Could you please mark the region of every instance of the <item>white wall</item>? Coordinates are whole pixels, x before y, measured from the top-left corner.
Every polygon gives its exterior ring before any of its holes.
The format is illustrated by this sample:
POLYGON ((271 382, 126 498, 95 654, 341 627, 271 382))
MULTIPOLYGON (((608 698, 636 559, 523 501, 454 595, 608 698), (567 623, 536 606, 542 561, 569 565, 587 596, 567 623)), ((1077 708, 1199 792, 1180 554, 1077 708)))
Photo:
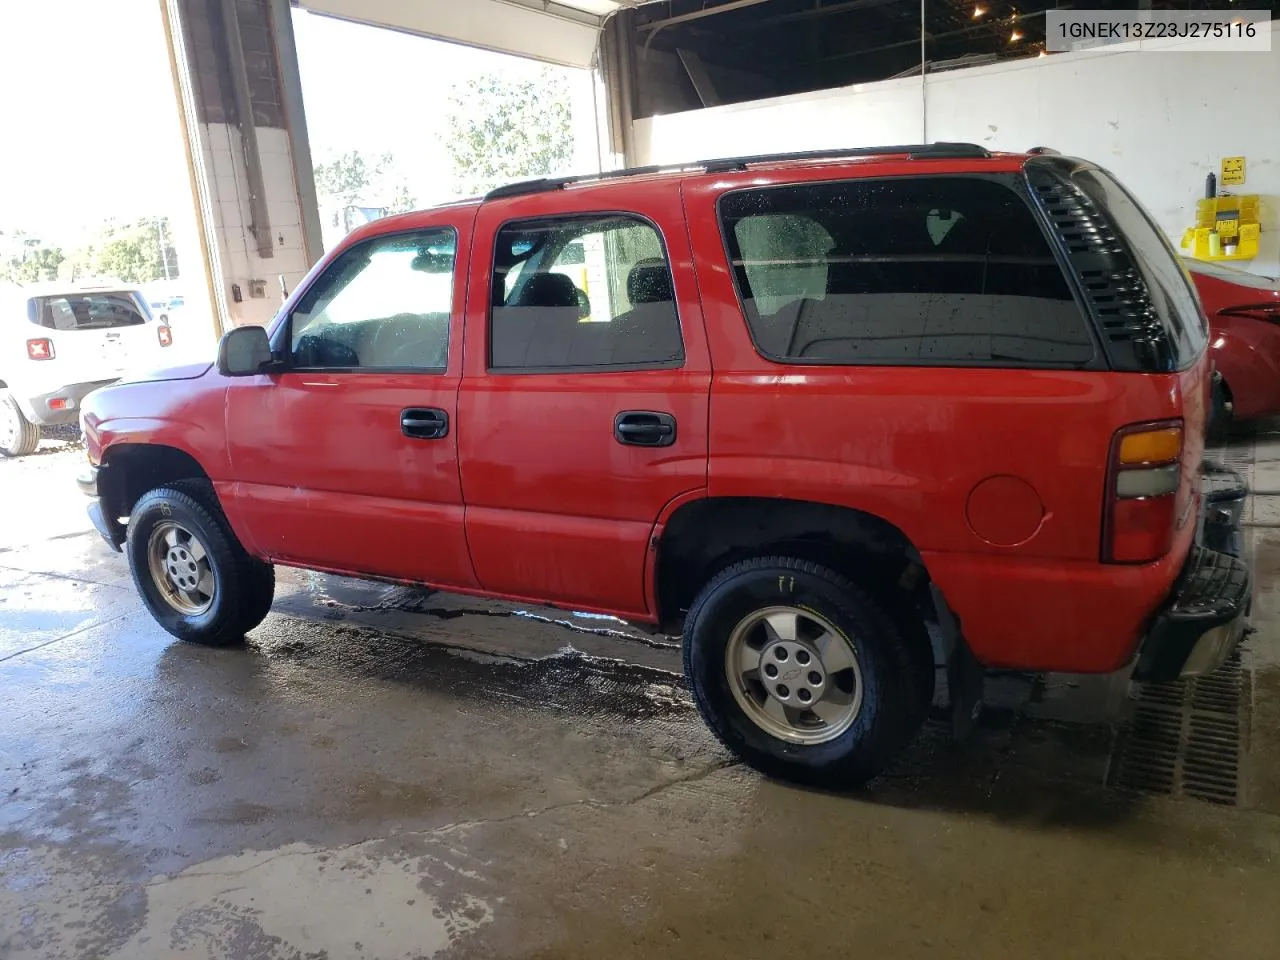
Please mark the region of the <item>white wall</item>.
POLYGON ((1204 180, 1224 156, 1247 156, 1247 182, 1235 191, 1263 194, 1262 235, 1258 259, 1236 265, 1271 276, 1280 275, 1280 93, 1280 24, 1273 22, 1271 53, 1162 52, 1127 48, 1058 55, 937 74, 927 79, 923 97, 918 77, 651 118, 636 122, 637 163, 665 163, 751 153, 943 140, 972 141, 996 149, 1021 151, 1040 144, 1089 159, 1111 170, 1134 191, 1176 243, 1193 220, 1195 200, 1203 195, 1204 180))
POLYGON ((279 276, 283 275, 287 289, 291 292, 310 268, 304 245, 301 211, 295 184, 287 130, 271 127, 256 128, 274 255, 261 258, 249 227, 251 220, 248 180, 238 127, 225 123, 202 124, 204 168, 208 179, 217 246, 228 309, 233 325, 268 324, 282 304, 279 276), (251 297, 252 280, 265 280, 265 297, 251 297), (232 299, 232 284, 240 286, 242 301, 237 303, 232 299))

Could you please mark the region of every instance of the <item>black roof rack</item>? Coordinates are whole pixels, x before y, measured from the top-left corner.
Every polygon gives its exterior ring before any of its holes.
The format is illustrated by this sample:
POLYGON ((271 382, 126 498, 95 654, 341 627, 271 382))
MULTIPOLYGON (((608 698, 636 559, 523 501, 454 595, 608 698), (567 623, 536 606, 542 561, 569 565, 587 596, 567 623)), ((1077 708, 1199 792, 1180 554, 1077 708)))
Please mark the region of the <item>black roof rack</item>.
POLYGON ((488 200, 557 190, 574 183, 601 180, 615 179, 682 169, 699 166, 695 163, 688 164, 652 165, 620 169, 592 174, 586 174, 554 178, 540 178, 515 182, 497 187, 485 194, 483 200, 488 200))
POLYGON ((912 159, 944 159, 989 158, 991 153, 982 146, 969 143, 938 142, 925 144, 849 148, 767 154, 706 160, 680 164, 642 166, 598 173, 556 178, 540 178, 503 185, 488 192, 483 199, 487 200, 553 191, 575 183, 616 179, 649 174, 699 168, 708 173, 718 173, 743 170, 754 164, 906 154, 912 159))
POLYGON ((938 142, 930 144, 922 144, 852 148, 769 154, 704 161, 699 164, 711 173, 745 169, 748 165, 766 163, 905 154, 912 159, 942 159, 989 158, 991 153, 977 144, 938 142))

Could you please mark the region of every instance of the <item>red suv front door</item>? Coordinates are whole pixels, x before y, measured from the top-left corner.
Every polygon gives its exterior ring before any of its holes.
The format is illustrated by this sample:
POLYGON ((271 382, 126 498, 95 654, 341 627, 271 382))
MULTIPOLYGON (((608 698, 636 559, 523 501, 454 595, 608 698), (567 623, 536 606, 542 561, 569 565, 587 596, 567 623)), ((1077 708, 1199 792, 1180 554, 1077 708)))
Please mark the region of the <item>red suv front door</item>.
POLYGON ((275 561, 337 571, 423 581, 442 586, 476 587, 465 539, 457 457, 456 404, 462 359, 461 324, 465 287, 465 246, 472 210, 443 211, 439 223, 360 241, 338 255, 302 294, 274 345, 287 359, 284 372, 235 380, 228 390, 227 423, 231 469, 236 481, 227 492, 258 550, 275 561))
POLYGON ((459 396, 459 446, 467 535, 478 580, 486 591, 641 618, 653 614, 647 587, 653 527, 666 509, 705 490, 710 365, 681 205, 679 183, 663 182, 592 191, 588 199, 557 192, 554 214, 547 214, 546 194, 485 203, 478 214, 473 252, 464 375, 459 396))

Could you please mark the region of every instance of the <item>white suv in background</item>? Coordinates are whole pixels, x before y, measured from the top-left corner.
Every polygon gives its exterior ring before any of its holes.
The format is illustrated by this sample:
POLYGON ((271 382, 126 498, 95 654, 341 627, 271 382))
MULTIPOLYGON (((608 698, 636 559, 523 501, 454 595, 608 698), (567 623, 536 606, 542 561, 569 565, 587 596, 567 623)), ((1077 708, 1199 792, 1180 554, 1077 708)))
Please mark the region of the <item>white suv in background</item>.
POLYGON ((112 383, 128 371, 155 364, 173 339, 171 327, 153 317, 141 292, 124 284, 93 286, 50 284, 0 288, 0 456, 20 456, 34 452, 39 442, 41 426, 77 423, 81 400, 94 389, 112 383))

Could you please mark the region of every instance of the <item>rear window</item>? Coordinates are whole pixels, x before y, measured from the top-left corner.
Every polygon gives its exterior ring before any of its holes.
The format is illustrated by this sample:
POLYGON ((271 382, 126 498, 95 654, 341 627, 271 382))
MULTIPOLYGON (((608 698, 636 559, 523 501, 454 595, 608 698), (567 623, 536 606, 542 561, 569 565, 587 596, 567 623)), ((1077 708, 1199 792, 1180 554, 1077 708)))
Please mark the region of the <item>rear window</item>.
POLYGON ((955 176, 846 181, 738 191, 720 199, 722 227, 746 317, 758 349, 767 357, 788 362, 1073 367, 1089 364, 1096 352, 1087 322, 1042 231, 1023 198, 1004 183, 992 179, 955 176))
POLYGON ((40 326, 56 330, 99 330, 139 325, 147 323, 147 316, 140 300, 129 291, 66 294, 37 298, 31 301, 32 320, 40 326))
POLYGON ((1072 179, 1097 207, 1105 212, 1126 241, 1135 265, 1145 281, 1152 304, 1168 337, 1176 368, 1183 369, 1196 359, 1207 344, 1208 326, 1186 268, 1163 233, 1139 204, 1113 177, 1098 168, 1079 168, 1073 172, 1072 179))

